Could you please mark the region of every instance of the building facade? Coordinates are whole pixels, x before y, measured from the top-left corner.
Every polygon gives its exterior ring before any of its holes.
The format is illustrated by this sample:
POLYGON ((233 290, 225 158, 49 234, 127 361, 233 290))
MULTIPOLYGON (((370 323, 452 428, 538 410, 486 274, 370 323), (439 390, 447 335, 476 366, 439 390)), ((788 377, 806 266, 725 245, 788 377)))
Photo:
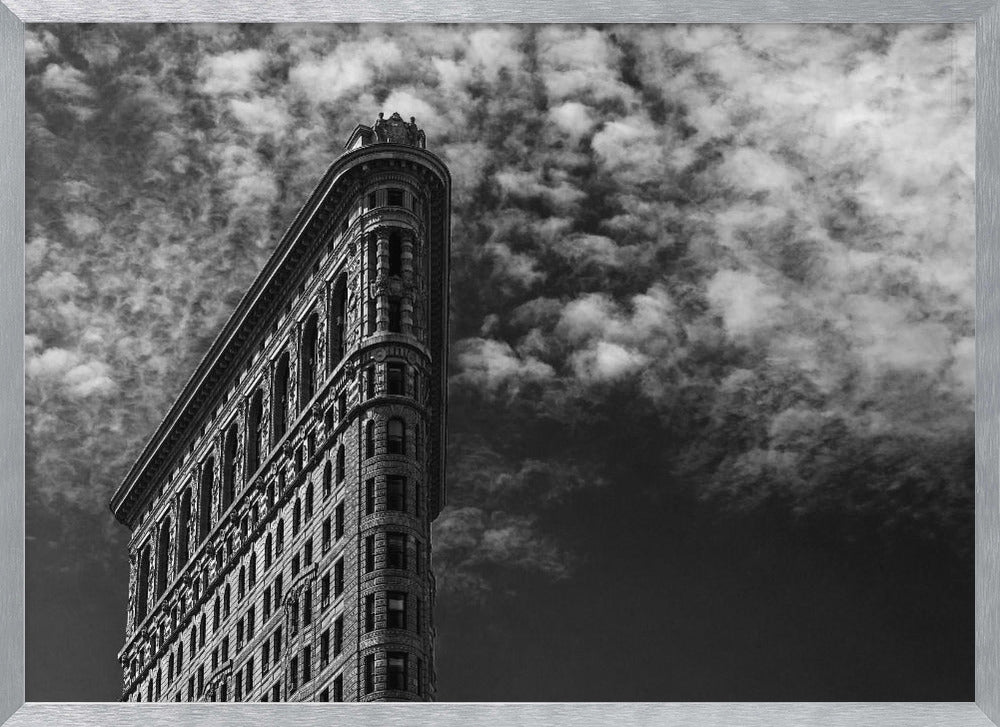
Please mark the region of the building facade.
POLYGON ((430 569, 430 525, 444 503, 450 176, 444 164, 425 148, 425 137, 414 121, 380 115, 374 126, 358 126, 280 241, 276 249, 110 501, 113 515, 132 531, 126 641, 118 657, 124 672, 123 701, 306 701, 431 700, 435 694, 433 605, 436 585, 430 569))

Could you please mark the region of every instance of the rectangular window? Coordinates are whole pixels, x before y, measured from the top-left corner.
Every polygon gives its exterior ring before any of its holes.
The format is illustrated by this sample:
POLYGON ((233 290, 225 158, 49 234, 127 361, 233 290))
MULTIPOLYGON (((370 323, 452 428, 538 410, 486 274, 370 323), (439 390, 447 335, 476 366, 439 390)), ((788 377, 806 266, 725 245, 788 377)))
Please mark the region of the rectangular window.
POLYGON ((237 623, 237 644, 236 649, 238 653, 242 647, 244 639, 244 624, 241 618, 237 623))
POLYGON ((298 597, 290 600, 289 631, 290 636, 298 633, 299 603, 298 597))
POLYGON ((242 691, 243 684, 242 677, 242 673, 239 671, 237 671, 234 680, 234 697, 235 701, 242 701, 243 694, 242 691))
POLYGON ((416 687, 416 693, 422 697, 423 691, 423 660, 418 657, 417 662, 416 687))
POLYGON ((304 592, 303 601, 303 626, 309 626, 312 621, 312 592, 311 588, 306 588, 304 592))
POLYGON ((365 694, 371 694, 374 690, 374 654, 369 654, 365 656, 364 665, 364 690, 365 694))
POLYGON ((290 695, 298 689, 298 656, 293 656, 290 661, 288 677, 288 687, 290 695))
POLYGON ((402 592, 389 592, 387 595, 387 627, 397 629, 406 629, 406 594, 402 592))
POLYGON ((375 333, 377 328, 377 308, 376 301, 370 299, 367 303, 367 333, 370 335, 375 333))
POLYGON ((328 629, 321 634, 320 643, 320 664, 321 668, 325 668, 329 662, 330 633, 328 629))
POLYGON ((403 206, 403 201, 404 195, 402 189, 387 189, 387 202, 388 206, 403 206))
POLYGON ((366 398, 370 399, 375 396, 376 370, 374 366, 368 366, 365 373, 366 391, 366 398))
POLYGON ((403 533, 387 533, 386 567, 391 568, 404 570, 407 568, 406 555, 406 535, 403 533))
MULTIPOLYGON (((419 480, 415 480, 413 484, 414 498, 414 514, 418 516, 420 515, 420 510, 421 488, 419 480)), ((418 427, 416 431, 419 431, 419 427, 418 427)))
POLYGON ((245 685, 248 696, 253 688, 253 676, 254 666, 253 659, 252 657, 248 660, 245 672, 245 685))
POLYGON ((386 504, 387 510, 401 512, 406 512, 406 478, 398 475, 389 475, 386 477, 387 491, 387 500, 386 504))
POLYGON ((273 645, 273 659, 276 664, 279 660, 282 646, 282 630, 280 626, 275 629, 275 631, 272 639, 273 645))
POLYGON ((390 395, 395 395, 406 396, 405 378, 406 378, 405 364, 395 362, 387 363, 387 393, 390 395))
POLYGON ((407 691, 407 654, 404 652, 389 652, 387 655, 387 689, 401 691, 407 691))
POLYGON ((266 639, 261 646, 261 659, 262 675, 266 674, 270 667, 269 640, 266 639))
POLYGON ((319 702, 329 702, 330 698, 329 689, 325 688, 320 692, 319 702))
POLYGON ((193 676, 188 679, 187 697, 188 701, 193 701, 195 692, 195 681, 193 676))
POLYGON ((365 633, 372 632, 375 628, 375 594, 369 594, 365 596, 365 633))
POLYGON ((275 683, 272 688, 272 701, 276 702, 280 701, 280 683, 275 683))
POLYGON ((366 558, 365 565, 365 573, 369 573, 373 571, 375 566, 375 535, 370 535, 366 537, 365 558, 366 558))
POLYGON ((274 587, 274 611, 281 611, 282 585, 282 574, 279 573, 276 577, 274 587))
POLYGON ((198 698, 202 696, 204 692, 204 665, 199 665, 197 673, 197 690, 198 698))
POLYGON ((229 657, 229 637, 227 636, 222 639, 222 661, 228 661, 229 657))
POLYGON ((366 480, 365 487, 365 506, 366 514, 373 514, 375 510, 375 481, 373 477, 366 480))
POLYGON ((302 683, 305 684, 311 680, 311 663, 312 661, 311 646, 306 645, 303 650, 302 675, 302 683))
POLYGON ((329 604, 330 592, 330 577, 329 573, 325 573, 321 579, 321 608, 325 608, 329 604))
POLYGON ((338 675, 334 680, 333 685, 333 702, 343 702, 343 680, 342 675, 338 675))
POLYGON ((396 297, 390 297, 388 301, 388 332, 401 333, 401 317, 402 311, 401 300, 396 297))
POLYGON ((212 652, 211 659, 212 669, 214 670, 218 668, 219 661, 218 648, 219 647, 215 647, 212 652))
POLYGON ((415 631, 420 634, 421 631, 421 600, 419 596, 414 599, 415 615, 415 631))
POLYGON ((343 558, 339 558, 334 565, 334 593, 335 597, 339 597, 343 593, 344 587, 344 567, 343 558))
POLYGON ((333 648, 335 657, 340 655, 343 647, 343 635, 344 631, 343 626, 343 615, 337 617, 334 623, 334 643, 333 648))
POLYGON ((248 611, 247 616, 247 639, 249 640, 254 638, 255 628, 255 611, 254 606, 251 606, 248 611))
POLYGON ((265 621, 270 618, 271 612, 271 590, 270 586, 265 588, 263 599, 263 618, 265 621))
POLYGON ((329 549, 331 544, 332 526, 331 518, 327 517, 322 523, 321 536, 321 548, 324 553, 329 549))
POLYGON ((300 559, 297 553, 292 560, 291 567, 291 571, 293 578, 299 573, 300 569, 300 559))
POLYGON ((367 196, 367 208, 370 209, 376 208, 377 200, 376 192, 370 192, 367 196))
POLYGON ((305 565, 310 565, 313 560, 313 542, 311 537, 305 541, 304 550, 304 561, 305 565))
POLYGON ((415 570, 417 573, 421 573, 422 563, 422 546, 420 540, 415 540, 415 570))
POLYGON ((346 418, 347 406, 347 399, 346 392, 341 392, 338 396, 337 401, 338 413, 338 417, 341 422, 346 418))
POLYGON ((344 536, 344 519, 345 511, 343 501, 335 507, 335 537, 338 541, 344 536))

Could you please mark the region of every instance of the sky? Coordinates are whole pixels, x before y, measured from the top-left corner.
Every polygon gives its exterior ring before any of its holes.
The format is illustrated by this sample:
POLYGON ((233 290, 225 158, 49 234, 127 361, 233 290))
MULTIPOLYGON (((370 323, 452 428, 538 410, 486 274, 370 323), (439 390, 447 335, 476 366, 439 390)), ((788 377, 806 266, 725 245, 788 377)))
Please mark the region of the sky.
POLYGON ((27 95, 26 336, 28 700, 117 700, 127 587, 127 531, 109 515, 108 499, 352 129, 383 112, 415 117, 453 176, 447 506, 434 524, 438 696, 441 701, 966 700, 973 699, 974 34, 972 25, 623 26, 469 25, 33 25, 26 30, 27 95))

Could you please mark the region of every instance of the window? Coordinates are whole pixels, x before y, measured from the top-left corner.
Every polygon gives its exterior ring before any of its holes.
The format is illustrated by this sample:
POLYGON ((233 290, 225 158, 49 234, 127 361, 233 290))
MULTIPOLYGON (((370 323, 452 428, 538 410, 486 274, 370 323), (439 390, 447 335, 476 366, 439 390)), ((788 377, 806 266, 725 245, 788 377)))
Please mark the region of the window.
POLYGON ((290 661, 290 665, 288 677, 289 689, 290 694, 295 692, 298 687, 298 656, 293 656, 290 661))
POLYGON ((199 697, 203 695, 204 691, 204 665, 199 665, 197 673, 197 693, 199 697))
POLYGON ((218 646, 212 650, 211 659, 212 669, 214 670, 218 668, 218 646))
POLYGON ((337 396, 337 417, 340 421, 344 421, 347 417, 347 391, 341 391, 337 396))
POLYGON ((279 625, 275 630, 272 638, 273 648, 273 658, 276 664, 280 657, 282 642, 282 630, 279 625))
POLYGON ((231 597, 231 586, 227 583, 224 590, 223 609, 224 615, 227 619, 230 615, 231 597))
POLYGON ((401 691, 406 691, 407 687, 407 654, 403 652, 389 652, 387 655, 387 689, 401 691))
POLYGON ((302 683, 305 684, 311 680, 311 663, 312 661, 311 646, 306 645, 303 650, 302 673, 302 683))
POLYGON ((268 484, 266 492, 266 499, 268 508, 272 508, 275 503, 275 487, 273 482, 268 484))
POLYGON ((329 604, 330 592, 330 577, 329 573, 325 573, 321 579, 321 607, 324 608, 329 604))
POLYGON ((388 243, 388 274, 397 276, 402 274, 402 241, 400 231, 394 231, 389 234, 388 243))
POLYGON ((330 495, 332 491, 332 469, 331 464, 328 460, 325 465, 323 475, 323 494, 325 498, 330 495))
POLYGON ((265 569, 271 568, 272 560, 272 548, 273 542, 272 535, 268 533, 265 540, 265 569))
POLYGON ((263 618, 265 621, 269 619, 271 614, 271 589, 269 585, 265 590, 263 596, 263 618))
POLYGON ((245 672, 245 687, 248 694, 253 690, 253 674, 254 668, 253 657, 250 657, 247 662, 245 672))
POLYGON ((415 515, 420 515, 421 490, 420 481, 415 479, 413 488, 414 492, 414 511, 415 515))
POLYGON ((238 654, 243 647, 243 619, 236 622, 236 653, 238 654))
POLYGON ((334 515, 335 521, 335 538, 338 540, 344 536, 344 517, 345 511, 343 501, 336 506, 334 515))
POLYGON ((281 607, 282 587, 282 574, 279 573, 276 577, 274 587, 274 607, 275 611, 279 611, 281 607))
POLYGON ((387 448, 389 454, 398 455, 405 455, 405 424, 402 419, 394 417, 388 420, 387 425, 387 448))
POLYGON ((364 665, 364 690, 365 694, 371 694, 374 690, 374 654, 369 654, 365 656, 364 665))
POLYGON ((368 366, 365 373, 366 389, 366 398, 373 398, 375 394, 376 375, 374 366, 368 366))
POLYGON ((245 595, 246 581, 246 572, 245 567, 241 566, 239 573, 238 580, 238 599, 242 599, 245 595))
POLYGON ((416 692, 419 696, 423 694, 423 660, 418 657, 417 662, 416 688, 416 692))
POLYGON ((261 446, 263 437, 263 391, 259 388, 252 396, 248 412, 247 427, 247 442, 246 465, 244 476, 245 481, 249 481, 260 465, 261 446))
POLYGON ((375 208, 377 204, 377 199, 376 192, 372 191, 367 196, 367 208, 370 209, 375 208))
POLYGON ((302 608, 303 612, 303 625, 307 626, 311 625, 312 619, 312 592, 311 587, 307 587, 304 592, 302 608))
POLYGON ((249 585, 251 588, 255 586, 257 577, 256 553, 252 551, 249 562, 249 570, 248 575, 249 585))
POLYGON ((365 633, 372 632, 375 628, 375 594, 369 594, 365 596, 365 633))
POLYGON ((330 517, 326 517, 323 522, 321 529, 321 548, 324 553, 330 548, 331 543, 332 525, 330 517))
POLYGON ((320 692, 319 702, 330 702, 330 697, 329 688, 325 688, 320 692))
POLYGON ((405 364, 395 362, 387 364, 387 393, 390 395, 406 395, 406 385, 405 387, 406 369, 405 364))
POLYGON ((269 657, 270 658, 269 650, 270 644, 269 639, 265 639, 261 646, 261 657, 262 675, 267 673, 270 667, 269 657))
POLYGON ((330 343, 328 368, 332 369, 342 358, 346 347, 346 335, 347 327, 346 323, 347 301, 347 279, 345 274, 341 274, 336 281, 333 291, 330 309, 331 313, 329 332, 330 343))
POLYGON ((369 300, 367 303, 366 320, 367 318, 367 334, 371 335, 375 333, 377 329, 377 305, 375 300, 369 300))
POLYGON ((280 683, 275 683, 272 688, 272 701, 280 701, 280 683))
POLYGON ((234 421, 227 430, 223 451, 223 467, 222 474, 223 478, 221 512, 225 512, 235 499, 236 461, 238 434, 238 426, 234 421))
POLYGON ((189 533, 191 510, 191 491, 188 487, 182 495, 179 511, 178 534, 178 540, 176 560, 176 569, 178 573, 188 561, 189 539, 189 533))
POLYGON ((251 606, 248 611, 247 616, 247 639, 249 640, 254 638, 255 632, 255 610, 254 606, 251 606))
POLYGON ((343 593, 344 587, 344 562, 342 557, 334 563, 334 593, 335 597, 339 597, 343 593))
POLYGON ((337 451, 336 460, 337 480, 338 484, 344 482, 346 475, 346 466, 345 449, 343 445, 340 445, 337 451))
POLYGON ((308 402, 312 399, 316 391, 318 318, 315 312, 308 317, 302 330, 302 336, 300 344, 299 361, 299 410, 303 409, 308 402))
POLYGON ((407 566, 406 561, 406 535, 402 533, 393 533, 391 532, 387 534, 387 542, 386 567, 405 570, 407 566))
POLYGON ((386 477, 387 487, 387 509, 391 511, 406 512, 406 478, 398 475, 389 475, 386 477))
POLYGON ((235 675, 234 682, 234 701, 242 701, 243 694, 242 693, 242 687, 243 683, 242 678, 242 671, 237 671, 235 675))
POLYGON ((193 676, 188 679, 187 698, 189 701, 193 701, 195 692, 195 679, 193 676))
POLYGON ((299 607, 299 602, 297 598, 290 599, 289 620, 289 635, 293 636, 298 633, 299 607))
POLYGON ((334 623, 334 637, 333 650, 335 658, 341 654, 343 647, 343 632, 344 634, 343 625, 343 615, 337 617, 334 623))
POLYGON ((404 194, 402 189, 391 189, 393 188, 387 190, 387 202, 388 206, 404 206, 404 194))
POLYGON ((365 456, 368 458, 375 456, 375 421, 370 419, 366 424, 365 437, 365 456))
POLYGON ((201 471, 199 499, 199 541, 205 541, 211 528, 211 513, 213 496, 214 464, 214 459, 210 456, 205 462, 201 471))
POLYGON ((329 663, 330 633, 328 629, 322 632, 320 640, 320 664, 321 668, 325 668, 329 663))
POLYGON ((148 611, 148 599, 149 579, 151 554, 149 545, 146 545, 141 551, 139 568, 138 572, 136 616, 136 623, 137 625, 145 619, 148 611))
POLYGON ((402 310, 401 299, 397 297, 390 297, 388 300, 388 332, 400 333, 402 329, 402 310))
POLYGON ((227 661, 229 658, 229 637, 225 636, 222 641, 222 657, 223 661, 227 661))
POLYGON ((365 572, 369 573, 374 570, 375 558, 375 535, 370 535, 366 537, 366 553, 365 572))
POLYGON ((387 627, 397 629, 406 629, 406 594, 402 592, 389 592, 387 595, 387 627))
POLYGON ((308 520, 312 517, 314 509, 314 489, 312 483, 307 485, 305 499, 305 519, 308 520))
POLYGON ((415 540, 414 546, 415 558, 415 572, 420 573, 422 561, 421 557, 422 549, 421 543, 419 540, 415 540))
POLYGON ((302 512, 301 499, 296 498, 293 509, 292 528, 292 535, 297 535, 300 529, 302 512))
POLYGON ((214 599, 213 616, 213 633, 218 630, 220 622, 221 606, 220 600, 218 596, 214 599))
POLYGON ((276 529, 276 554, 281 554, 283 550, 284 536, 284 529, 283 520, 279 519, 276 529))
POLYGON ((202 613, 200 621, 200 627, 198 633, 198 642, 199 648, 204 647, 205 643, 206 633, 206 617, 204 613, 202 613))
POLYGON ((366 480, 365 499, 366 504, 365 506, 366 514, 373 514, 375 510, 375 481, 373 477, 366 480))
POLYGON ((292 559, 291 566, 291 571, 293 578, 299 574, 300 568, 300 562, 299 555, 295 554, 292 559))
POLYGON ((343 702, 343 679, 342 675, 338 675, 334 680, 333 685, 333 702, 343 702))
POLYGON ((287 423, 289 364, 289 355, 285 351, 278 360, 273 379, 272 392, 272 444, 276 444, 285 434, 287 423))

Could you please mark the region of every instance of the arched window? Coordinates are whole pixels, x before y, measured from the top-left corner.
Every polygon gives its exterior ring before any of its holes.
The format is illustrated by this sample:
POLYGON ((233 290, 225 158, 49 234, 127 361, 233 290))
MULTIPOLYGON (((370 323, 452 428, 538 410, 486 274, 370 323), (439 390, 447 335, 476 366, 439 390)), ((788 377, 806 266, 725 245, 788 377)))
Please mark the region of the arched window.
POLYGON ((169 559, 170 539, 170 528, 171 522, 169 517, 166 517, 160 527, 157 556, 156 596, 159 597, 163 594, 170 579, 169 559))
POLYGON ((137 578, 136 607, 136 625, 142 622, 145 618, 148 612, 148 595, 149 585, 151 549, 148 543, 142 550, 140 555, 137 578))
POLYGON ((402 240, 400 232, 397 229, 389 233, 388 242, 388 271, 389 275, 402 275, 402 240))
POLYGON ((271 566, 272 558, 272 545, 273 541, 272 536, 269 532, 266 537, 265 544, 265 570, 271 566))
POLYGON ((262 446, 263 422, 263 392, 259 388, 252 396, 248 412, 247 427, 247 444, 245 478, 247 483, 259 467, 262 446))
MULTIPOLYGON (((338 484, 344 481, 346 474, 345 449, 343 445, 339 445, 336 456, 337 470, 337 480, 338 484)), ((368 422, 372 429, 372 438, 373 436, 373 422, 368 422)))
POLYGON ((347 316, 347 279, 346 274, 341 274, 336 280, 333 290, 330 305, 329 331, 330 343, 329 348, 330 352, 328 369, 332 369, 342 358, 346 349, 347 316))
POLYGON ((212 520, 212 509, 214 478, 214 457, 209 457, 202 467, 199 498, 199 541, 204 541, 207 537, 211 528, 212 520))
POLYGON ((224 617, 228 617, 230 615, 231 595, 231 589, 230 584, 227 583, 225 587, 224 596, 223 609, 224 617))
POLYGON ((365 457, 373 457, 375 453, 375 424, 374 420, 369 420, 366 425, 365 440, 365 457))
POLYGON ((390 418, 387 424, 387 450, 389 454, 405 455, 405 423, 401 418, 390 418))
MULTIPOLYGON (((325 498, 330 495, 332 491, 332 468, 331 463, 327 461, 324 468, 323 477, 323 494, 325 498)), ((339 451, 338 456, 339 458, 339 451)))
POLYGON ((272 445, 277 443, 285 434, 287 422, 289 366, 289 355, 285 351, 278 360, 273 378, 272 395, 272 445))
POLYGON ((314 489, 311 482, 307 485, 305 497, 305 519, 308 520, 312 517, 314 506, 314 489))
POLYGON ((302 331, 299 354, 299 407, 300 411, 313 397, 316 390, 316 366, 318 323, 317 313, 313 313, 307 319, 302 331))
POLYGON ((293 509, 292 528, 292 532, 293 536, 299 533, 301 518, 301 501, 297 498, 296 498, 293 509))
POLYGON ((224 446, 223 457, 223 483, 221 512, 225 512, 229 507, 235 498, 235 475, 238 429, 235 421, 227 430, 224 446))
POLYGON ((179 573, 188 560, 189 540, 189 533, 191 510, 191 492, 190 488, 186 488, 182 494, 179 511, 178 534, 178 541, 176 563, 176 569, 179 573))

